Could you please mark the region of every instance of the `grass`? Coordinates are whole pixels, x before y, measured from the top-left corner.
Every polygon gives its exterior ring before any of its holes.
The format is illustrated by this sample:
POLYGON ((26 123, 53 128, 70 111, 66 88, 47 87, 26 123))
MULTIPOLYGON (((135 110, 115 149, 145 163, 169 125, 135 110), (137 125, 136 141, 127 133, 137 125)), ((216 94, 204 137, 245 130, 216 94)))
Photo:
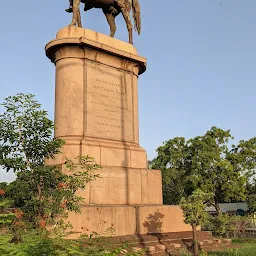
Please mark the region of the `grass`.
POLYGON ((209 252, 208 255, 211 256, 256 256, 256 239, 232 239, 233 245, 237 246, 239 248, 235 248, 224 251, 216 252, 209 252))
MULTIPOLYGON (((202 256, 256 256, 256 239, 251 238, 247 239, 234 239, 233 238, 232 243, 236 248, 221 251, 211 252, 207 252, 209 253, 203 252, 199 255, 202 256)), ((180 250, 179 253, 182 256, 190 256, 193 255, 183 250, 180 250)))

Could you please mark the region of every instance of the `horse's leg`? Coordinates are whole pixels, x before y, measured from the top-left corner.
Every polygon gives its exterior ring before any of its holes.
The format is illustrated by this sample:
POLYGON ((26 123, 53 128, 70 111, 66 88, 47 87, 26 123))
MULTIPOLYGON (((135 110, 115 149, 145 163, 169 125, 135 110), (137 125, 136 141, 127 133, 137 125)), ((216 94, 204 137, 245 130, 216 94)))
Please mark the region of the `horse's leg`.
POLYGON ((77 12, 76 8, 73 7, 73 16, 72 20, 70 24, 70 26, 76 26, 77 20, 77 15, 76 10, 77 12))
POLYGON ((72 21, 70 25, 72 26, 76 26, 77 23, 81 25, 81 18, 79 9, 80 7, 80 0, 73 0, 73 16, 72 21))
POLYGON ((82 28, 81 16, 80 9, 79 7, 77 10, 77 21, 78 27, 81 27, 82 28))
POLYGON ((111 13, 108 12, 110 11, 103 9, 102 9, 104 14, 105 14, 107 21, 110 27, 110 37, 114 37, 114 35, 116 31, 115 16, 111 13))
POLYGON ((126 23, 129 35, 129 43, 132 44, 133 44, 133 37, 132 32, 133 32, 132 30, 133 28, 130 16, 130 12, 131 8, 127 8, 127 6, 125 7, 121 7, 121 11, 126 23))

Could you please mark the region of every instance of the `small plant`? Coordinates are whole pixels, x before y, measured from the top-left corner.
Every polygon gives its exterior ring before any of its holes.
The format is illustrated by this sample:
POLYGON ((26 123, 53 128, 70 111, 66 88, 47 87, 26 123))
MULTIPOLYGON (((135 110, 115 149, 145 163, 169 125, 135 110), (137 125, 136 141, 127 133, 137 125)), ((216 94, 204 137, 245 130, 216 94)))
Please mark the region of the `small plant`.
POLYGON ((6 194, 5 190, 0 190, 0 227, 4 228, 10 225, 13 221, 15 217, 15 215, 12 211, 8 209, 12 204, 12 201, 10 199, 6 198, 5 199, 5 194, 6 194))
POLYGON ((195 256, 199 256, 199 252, 197 234, 196 229, 197 231, 197 226, 201 225, 201 224, 207 216, 207 213, 203 210, 205 210, 206 203, 211 199, 212 195, 204 192, 198 189, 190 196, 187 199, 183 198, 181 200, 180 205, 184 213, 185 223, 190 224, 192 228, 193 234, 193 255, 195 256))

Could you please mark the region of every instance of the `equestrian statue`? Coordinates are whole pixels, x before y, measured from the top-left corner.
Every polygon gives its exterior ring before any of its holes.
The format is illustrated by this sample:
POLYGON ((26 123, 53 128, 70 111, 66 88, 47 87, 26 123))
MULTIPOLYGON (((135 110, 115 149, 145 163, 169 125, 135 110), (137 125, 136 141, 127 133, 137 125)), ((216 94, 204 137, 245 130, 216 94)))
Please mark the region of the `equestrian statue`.
POLYGON ((130 16, 131 9, 133 11, 133 15, 135 26, 134 24, 134 28, 140 36, 141 27, 140 6, 138 0, 69 0, 70 4, 69 8, 65 10, 68 12, 73 13, 73 17, 70 26, 75 26, 82 27, 80 11, 80 3, 84 3, 84 11, 87 11, 93 8, 101 8, 106 17, 107 21, 110 26, 110 36, 113 37, 116 31, 115 17, 121 13, 122 13, 126 23, 129 35, 129 43, 133 45, 133 28, 130 16))

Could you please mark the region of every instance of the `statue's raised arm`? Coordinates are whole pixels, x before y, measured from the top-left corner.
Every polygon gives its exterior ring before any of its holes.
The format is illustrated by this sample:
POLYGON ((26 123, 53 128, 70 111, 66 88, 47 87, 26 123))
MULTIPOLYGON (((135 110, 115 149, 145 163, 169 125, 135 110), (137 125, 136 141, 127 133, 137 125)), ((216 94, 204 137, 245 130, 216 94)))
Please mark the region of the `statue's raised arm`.
POLYGON ((134 26, 135 29, 140 35, 141 27, 140 6, 138 0, 69 0, 70 4, 68 9, 65 10, 68 12, 73 12, 73 17, 70 26, 75 26, 82 27, 80 9, 80 3, 84 3, 84 11, 87 11, 93 8, 101 8, 106 17, 107 20, 110 26, 110 36, 113 38, 116 30, 115 17, 121 13, 125 20, 129 34, 129 43, 133 44, 133 37, 132 32, 133 28, 130 16, 131 9, 133 12, 133 16, 135 25, 134 26))

